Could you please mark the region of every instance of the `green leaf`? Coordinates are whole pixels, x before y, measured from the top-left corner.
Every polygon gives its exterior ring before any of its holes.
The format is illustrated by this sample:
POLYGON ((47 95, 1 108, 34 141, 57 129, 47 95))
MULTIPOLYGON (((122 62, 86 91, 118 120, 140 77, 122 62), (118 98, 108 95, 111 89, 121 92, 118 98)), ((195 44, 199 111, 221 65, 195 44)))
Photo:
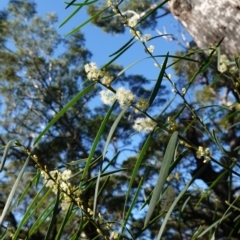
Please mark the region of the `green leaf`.
POLYGON ((170 105, 172 104, 175 99, 177 95, 175 93, 175 95, 163 109, 159 114, 156 119, 157 119, 164 114, 165 111, 169 109, 170 105))
POLYGON ((84 225, 83 215, 81 213, 81 217, 79 227, 76 233, 70 240, 79 240, 80 238, 80 236, 85 226, 84 225))
POLYGON ((162 239, 162 235, 166 225, 173 210, 178 202, 188 189, 195 180, 196 179, 203 173, 207 166, 207 164, 205 164, 192 178, 185 186, 176 198, 170 207, 166 215, 165 216, 164 221, 163 221, 157 237, 157 240, 161 240, 162 239))
MULTIPOLYGON (((83 3, 71 3, 72 4, 70 6, 82 6, 89 5, 98 1, 99 0, 95 0, 91 2, 87 2, 89 1, 87 0, 83 3)), ((67 5, 69 5, 70 3, 70 2, 63 2, 67 5)))
POLYGON ((227 215, 223 215, 225 216, 221 218, 213 223, 208 227, 200 234, 199 234, 197 238, 200 238, 208 232, 214 228, 214 229, 220 224, 222 220, 226 219, 233 213, 228 213, 227 215))
POLYGON ((27 186, 23 192, 19 197, 17 200, 16 204, 19 205, 20 203, 23 199, 27 193, 31 188, 32 187, 34 182, 38 182, 37 181, 41 173, 40 172, 39 170, 32 180, 27 186))
POLYGON ((68 109, 76 103, 79 99, 85 95, 94 87, 95 83, 95 82, 88 86, 80 92, 69 102, 66 105, 50 122, 46 127, 39 135, 34 142, 34 145, 36 145, 45 133, 49 130, 68 109))
POLYGON ((76 13, 80 11, 80 10, 84 5, 88 5, 98 1, 99 0, 95 0, 90 2, 86 1, 83 3, 76 3, 71 5, 76 6, 78 6, 78 8, 63 21, 59 26, 59 28, 66 24, 76 13))
MULTIPOLYGON (((28 235, 29 237, 35 233, 39 229, 41 225, 46 223, 46 219, 49 218, 52 213, 54 209, 55 204, 55 200, 56 196, 48 205, 49 206, 46 206, 43 212, 39 215, 37 219, 33 224, 30 230, 29 231, 28 235)), ((51 189, 50 190, 51 192, 51 189)))
POLYGON ((50 223, 46 234, 44 239, 46 240, 50 239, 50 235, 54 226, 56 225, 57 218, 58 212, 59 214, 59 210, 58 207, 59 209, 60 195, 60 191, 58 188, 57 195, 54 208, 53 211, 52 217, 50 223))
MULTIPOLYGON (((138 185, 136 192, 133 197, 133 199, 130 205, 127 213, 125 218, 124 219, 124 223, 123 221, 121 233, 123 233, 124 229, 126 228, 127 222, 131 214, 134 207, 139 193, 141 189, 141 187, 143 183, 143 178, 141 178, 138 185)), ((120 239, 121 234, 119 234, 119 238, 117 239, 120 239)))
POLYGON ((9 150, 13 144, 14 144, 16 140, 10 140, 5 147, 1 162, 0 167, 0 172, 1 172, 4 166, 7 156, 9 150))
POLYGON ((65 35, 65 37, 70 35, 77 31, 88 23, 95 19, 96 18, 108 9, 110 7, 107 7, 105 8, 99 12, 97 13, 93 16, 81 24, 77 27, 72 30, 72 31, 65 35))
POLYGON ((107 140, 104 147, 103 154, 103 160, 105 157, 105 155, 107 151, 108 147, 109 144, 116 128, 121 119, 129 107, 130 106, 126 106, 118 116, 114 122, 112 126, 108 135, 107 140))
POLYGON ((8 197, 3 210, 0 218, 0 225, 1 225, 5 217, 8 212, 10 206, 15 193, 22 178, 25 170, 27 168, 30 158, 30 156, 28 156, 25 162, 14 183, 10 193, 8 197))
POLYGON ((174 158, 175 150, 178 138, 178 132, 174 132, 171 137, 167 146, 167 148, 165 154, 163 158, 162 164, 159 175, 157 183, 153 191, 152 197, 150 202, 148 211, 145 219, 144 226, 145 226, 148 224, 151 217, 153 213, 157 203, 160 197, 164 184, 169 173, 169 170, 172 162, 174 158))
MULTIPOLYGON (((216 49, 213 49, 209 55, 206 59, 201 65, 200 67, 195 73, 190 81, 191 84, 201 72, 202 73, 206 71, 212 63, 215 57, 214 56, 215 51, 216 53, 216 49)), ((216 48, 220 45, 223 40, 223 38, 222 38, 219 43, 218 43, 216 48)))
POLYGON ((65 19, 59 26, 59 28, 60 28, 68 22, 79 10, 80 12, 80 9, 84 6, 79 6, 76 10, 65 19))
POLYGON ((108 56, 111 57, 119 53, 120 52, 121 52, 130 45, 135 38, 136 37, 133 37, 119 49, 113 53, 108 56))
POLYGON ((71 220, 70 214, 71 215, 73 207, 73 203, 72 202, 69 206, 68 210, 59 229, 58 230, 57 237, 56 235, 55 240, 60 240, 65 226, 66 226, 67 222, 71 220))
POLYGON ((211 132, 213 133, 213 137, 215 141, 214 141, 218 147, 219 149, 222 153, 224 155, 228 157, 230 157, 228 152, 227 152, 219 141, 214 130, 211 132))
MULTIPOLYGON (((177 58, 178 60, 174 62, 176 62, 180 60, 186 60, 194 62, 200 62, 198 61, 197 60, 186 57, 176 56, 172 55, 156 55, 153 57, 158 58, 158 57, 161 58, 166 58, 168 56, 168 58, 177 58)), ((133 66, 142 61, 153 58, 151 57, 145 57, 130 64, 122 70, 117 74, 117 77, 121 76, 123 73, 133 66)), ((117 59, 115 58, 113 59, 101 68, 104 68, 108 66, 114 61, 117 59)), ((125 48, 124 51, 120 53, 117 57, 117 58, 132 45, 136 42, 135 40, 135 42, 128 46, 126 50, 125 48)), ((174 64, 171 64, 167 66, 166 69, 173 65, 174 64)))
POLYGON ((163 64, 160 72, 156 83, 150 97, 149 102, 149 107, 150 107, 154 100, 157 94, 162 82, 164 76, 167 63, 168 59, 168 52, 167 54, 163 64))
POLYGON ((101 171, 99 170, 96 183, 94 196, 93 207, 93 218, 95 218, 97 203, 97 199, 99 195, 98 193, 100 180, 101 175, 101 171))
POLYGON ((160 8, 166 3, 170 0, 166 0, 164 1, 163 1, 155 7, 148 12, 142 17, 138 23, 138 25, 143 21, 146 19, 156 11, 160 8))
MULTIPOLYGON (((45 187, 46 186, 42 186, 42 187, 38 192, 36 196, 34 198, 31 203, 28 207, 23 217, 20 222, 16 231, 15 232, 15 238, 13 239, 17 239, 18 235, 22 229, 22 228, 29 220, 36 211, 42 204, 45 199, 52 193, 52 190, 50 189, 44 194, 41 196, 40 196, 43 191, 44 191, 45 187)), ((34 228, 34 226, 37 221, 33 225, 30 230, 34 228)))
MULTIPOLYGON (((122 168, 114 170, 107 172, 103 173, 102 172, 100 176, 103 177, 110 176, 116 173, 117 173, 127 170, 127 168, 122 168)), ((91 182, 93 182, 97 180, 98 176, 94 176, 96 177, 93 177, 84 183, 87 184, 91 182)))
POLYGON ((100 195, 107 185, 110 179, 110 176, 112 175, 108 176, 107 177, 102 186, 98 193, 98 198, 100 195))
POLYGON ((102 69, 106 68, 118 58, 128 49, 133 45, 136 41, 130 44, 118 54, 107 63, 100 69, 102 69))
MULTIPOLYGON (((116 101, 115 101, 107 113, 101 125, 95 138, 91 149, 86 163, 82 177, 82 179, 85 179, 87 173, 91 162, 95 152, 95 150, 102 134, 108 121, 110 116, 111 116, 112 111, 113 111, 116 104, 116 101)), ((103 158, 104 160, 104 157, 103 158)))
POLYGON ((139 168, 145 155, 152 138, 152 134, 154 133, 151 133, 146 140, 140 152, 137 160, 135 164, 134 168, 132 172, 130 181, 126 195, 124 207, 123 214, 125 214, 125 209, 127 206, 128 197, 129 197, 131 189, 133 184, 139 168))

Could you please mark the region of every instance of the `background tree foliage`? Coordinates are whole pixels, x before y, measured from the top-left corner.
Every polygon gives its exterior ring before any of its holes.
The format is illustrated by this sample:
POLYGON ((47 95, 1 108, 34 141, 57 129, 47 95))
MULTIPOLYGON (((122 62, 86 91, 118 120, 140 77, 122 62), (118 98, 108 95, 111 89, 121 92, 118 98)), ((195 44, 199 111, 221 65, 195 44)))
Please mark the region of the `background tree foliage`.
MULTIPOLYGON (((14 139, 20 142, 9 150, 3 172, 4 176, 1 180, 1 200, 5 202, 20 170, 29 152, 38 157, 31 160, 13 199, 13 205, 19 206, 8 214, 5 220, 12 222, 7 232, 9 236, 14 235, 18 226, 21 238, 44 239, 59 239, 57 234, 61 231, 61 239, 114 239, 114 232, 120 233, 118 239, 155 239, 173 203, 193 177, 202 180, 206 187, 205 191, 193 183, 184 193, 173 209, 161 239, 194 239, 199 235, 201 239, 210 239, 213 234, 218 239, 239 239, 239 202, 238 198, 239 184, 239 98, 239 60, 229 55, 232 51, 231 46, 224 45, 224 50, 213 52, 214 48, 203 53, 193 42, 183 51, 175 54, 180 57, 187 56, 195 61, 184 60, 178 61, 174 66, 176 77, 171 87, 162 85, 150 109, 145 113, 153 117, 158 124, 158 129, 151 134, 151 138, 136 177, 132 180, 133 170, 139 158, 139 153, 148 142, 149 134, 141 135, 142 139, 138 149, 133 149, 133 154, 124 158, 119 154, 125 152, 125 146, 129 148, 131 141, 133 119, 142 115, 131 109, 124 114, 115 131, 112 142, 114 154, 102 163, 102 151, 110 129, 121 110, 117 104, 109 119, 100 141, 94 153, 92 162, 84 179, 82 177, 87 159, 98 130, 109 108, 103 105, 93 108, 91 104, 101 88, 101 84, 95 84, 94 88, 76 102, 49 130, 34 149, 32 144, 42 130, 75 95, 92 84, 87 79, 83 66, 90 61, 91 53, 84 46, 84 35, 78 31, 66 38, 62 38, 54 28, 58 18, 53 14, 49 14, 43 19, 37 15, 35 4, 31 1, 11 0, 7 10, 0 12, 0 66, 2 115, 1 120, 1 142, 3 152, 9 140, 14 139), (58 198, 46 188, 40 191, 43 181, 33 177, 44 168, 48 172, 55 169, 71 169, 75 176, 70 180, 73 186, 81 185, 78 195, 81 200, 81 205, 74 198, 67 213, 61 209, 58 198), (176 129, 179 133, 179 142, 174 163, 169 170, 170 174, 161 195, 161 198, 155 208, 149 224, 144 224, 148 204, 162 166, 165 151, 171 135, 176 129), (35 207, 42 198, 44 202, 35 210, 28 221, 21 226, 21 220, 33 200, 35 207), (101 191, 98 195, 96 213, 102 214, 92 218, 96 182, 99 183, 101 191), (211 160, 205 164, 207 155, 199 154, 199 146, 211 149, 211 160), (44 220, 39 228, 33 224, 43 218, 44 209, 52 209, 53 213, 44 220), (139 191, 136 201, 124 227, 122 225, 137 191, 139 191), (169 105, 169 95, 172 87, 180 99, 169 105), (19 204, 17 200, 30 182, 32 184, 19 204), (65 214, 71 221, 62 229, 65 214), (131 179, 133 183, 126 202, 127 190, 131 179), (98 182, 97 177, 100 168, 103 174, 98 182), (231 60, 222 58, 221 51, 231 60), (223 64, 226 68, 222 72, 223 64)), ((158 6, 159 1, 131 1, 122 1, 119 7, 121 14, 113 16, 111 8, 98 17, 93 19, 93 23, 109 33, 121 33, 125 32, 124 16, 128 19, 132 17, 143 18, 158 6)), ((139 75, 131 75, 121 74, 113 83, 130 88, 135 95, 149 99, 153 87, 149 80, 139 75)), ((169 10, 166 4, 150 14, 139 26, 139 30, 154 28, 160 18, 172 11, 181 20, 181 16, 176 14, 177 8, 182 6, 182 1, 171 1, 169 10)), ((92 16, 106 7, 106 1, 99 1, 88 6, 88 14, 92 16)), ((121 65, 113 64, 107 67, 107 71, 115 77, 122 69, 121 65)), ((209 45, 203 46, 194 38, 199 47, 207 47, 220 41, 223 36, 215 37, 206 40, 209 45)), ((236 36, 233 29, 232 32, 227 36, 236 36)), ((235 26, 239 27, 237 21, 232 21, 235 26)), ((3 233, 6 226, 5 222, 2 226, 3 233)), ((195 5, 190 4, 192 9, 196 9, 195 5)))

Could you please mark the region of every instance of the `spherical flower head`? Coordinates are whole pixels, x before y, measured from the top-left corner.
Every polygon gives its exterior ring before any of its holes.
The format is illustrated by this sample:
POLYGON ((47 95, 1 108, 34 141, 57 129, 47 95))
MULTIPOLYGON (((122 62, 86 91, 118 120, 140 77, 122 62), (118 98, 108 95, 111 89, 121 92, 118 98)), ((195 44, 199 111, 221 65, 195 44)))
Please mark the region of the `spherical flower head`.
POLYGON ((110 85, 113 80, 113 76, 110 75, 110 73, 103 71, 102 74, 102 78, 101 82, 107 86, 111 86, 110 85))
POLYGON ((114 232, 112 232, 110 236, 112 240, 113 239, 118 239, 119 235, 118 233, 114 232))
POLYGON ((134 122, 133 128, 137 131, 142 132, 149 132, 153 130, 156 126, 157 125, 154 121, 149 118, 139 118, 141 117, 137 118, 134 122))
POLYGON ((107 4, 109 7, 114 5, 114 4, 112 0, 108 0, 107 3, 107 4))
POLYGON ((49 172, 49 174, 52 178, 53 179, 57 182, 61 180, 62 176, 61 178, 61 172, 60 172, 57 170, 53 170, 49 172))
POLYGON ((182 94, 185 95, 186 93, 186 88, 182 88, 182 94))
POLYGON ((153 52, 155 48, 153 45, 151 45, 148 47, 148 50, 150 53, 154 53, 153 52))
POLYGON ((199 146, 197 151, 196 152, 196 156, 198 159, 202 159, 200 158, 204 157, 204 161, 202 162, 206 163, 210 161, 211 159, 211 153, 209 148, 207 148, 204 150, 205 149, 201 146, 199 146))
POLYGON ((170 117, 168 117, 169 130, 173 132, 174 131, 176 130, 177 126, 177 125, 174 120, 170 117))
POLYGON ((228 68, 226 64, 227 63, 220 63, 219 70, 219 72, 223 73, 227 71, 228 69, 228 68))
POLYGON ((205 150, 205 154, 206 156, 210 156, 211 153, 209 148, 206 148, 205 150))
POLYGON ((145 42, 149 41, 150 38, 151 40, 152 36, 151 34, 144 34, 141 38, 140 40, 143 42, 145 42))
POLYGON ((238 72, 238 68, 236 66, 232 66, 231 68, 230 66, 229 72, 232 74, 236 74, 238 72))
POLYGON ((98 69, 96 63, 94 62, 90 62, 92 63, 85 64, 84 67, 86 73, 91 72, 93 70, 94 70, 98 69))
POLYGON ((223 53, 220 57, 220 62, 223 63, 223 62, 228 63, 229 61, 226 55, 224 54, 223 53))
POLYGON ((54 181, 49 177, 48 173, 42 170, 41 173, 41 174, 44 178, 44 184, 47 184, 45 186, 49 188, 54 188, 54 185, 56 185, 54 181))
POLYGON ((112 91, 108 90, 102 90, 101 92, 100 90, 101 100, 102 100, 104 104, 108 105, 113 104, 116 99, 116 97, 114 93, 112 91))
POLYGON ((45 186, 49 188, 53 188, 55 184, 55 182, 51 179, 47 180, 47 181, 45 186))
POLYGON ((66 181, 70 179, 72 172, 70 169, 67 169, 63 171, 61 176, 62 178, 62 180, 66 181))
POLYGON ((137 18, 135 17, 131 17, 133 18, 128 19, 127 24, 129 27, 134 28, 137 24, 137 18))
POLYGON ((125 108, 127 106, 125 105, 130 105, 135 99, 135 95, 129 90, 126 89, 122 87, 120 87, 116 92, 116 98, 119 102, 121 108, 125 108))
POLYGON ((71 184, 69 183, 67 183, 63 181, 60 183, 60 187, 62 191, 67 192, 68 192, 69 188, 70 190, 71 184))
POLYGON ((220 65, 218 70, 222 73, 227 71, 228 70, 228 66, 229 60, 228 60, 226 55, 224 54, 220 56, 220 65))
POLYGON ((46 172, 42 170, 41 171, 41 175, 45 178, 43 179, 48 180, 49 178, 48 174, 46 172))
MULTIPOLYGON (((140 98, 138 102, 136 104, 137 107, 143 111, 146 111, 148 109, 149 105, 149 101, 148 100, 144 98, 140 98)), ((138 110, 134 111, 137 113, 138 113, 138 110)))
POLYGON ((84 68, 86 73, 87 73, 87 78, 90 80, 97 81, 100 75, 101 75, 101 71, 98 68, 96 64, 97 63, 92 62, 91 63, 85 64, 84 68))
POLYGON ((204 150, 202 146, 199 146, 197 152, 196 151, 196 156, 199 160, 200 159, 205 155, 204 150))

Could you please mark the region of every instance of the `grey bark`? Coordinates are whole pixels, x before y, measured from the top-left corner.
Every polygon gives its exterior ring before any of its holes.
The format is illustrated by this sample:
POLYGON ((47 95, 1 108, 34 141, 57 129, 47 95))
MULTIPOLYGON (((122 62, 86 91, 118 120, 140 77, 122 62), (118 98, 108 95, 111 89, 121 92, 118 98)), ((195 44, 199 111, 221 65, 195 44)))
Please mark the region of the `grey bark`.
POLYGON ((222 42, 221 46, 221 53, 226 54, 229 59, 233 59, 240 54, 240 0, 170 0, 169 3, 169 8, 172 13, 177 19, 185 28, 189 33, 200 48, 207 48, 214 44, 218 43, 224 36, 223 44, 222 42))

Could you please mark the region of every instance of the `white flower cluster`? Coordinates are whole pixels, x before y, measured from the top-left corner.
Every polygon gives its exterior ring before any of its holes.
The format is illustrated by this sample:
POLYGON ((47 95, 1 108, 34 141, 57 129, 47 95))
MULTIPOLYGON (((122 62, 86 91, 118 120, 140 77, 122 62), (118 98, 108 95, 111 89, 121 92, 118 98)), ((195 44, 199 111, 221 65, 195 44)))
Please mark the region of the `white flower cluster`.
POLYGON ((182 88, 182 95, 185 95, 186 93, 186 88, 182 88))
POLYGON ((42 169, 41 174, 44 178, 45 184, 46 182, 46 187, 52 188, 52 190, 56 195, 59 189, 61 192, 61 207, 63 211, 67 210, 72 200, 70 197, 72 192, 73 192, 73 189, 71 185, 72 184, 67 181, 70 179, 72 173, 71 170, 67 169, 62 172, 60 172, 57 170, 50 171, 48 174, 44 171, 42 169))
POLYGON ((111 83, 113 79, 113 75, 112 77, 108 72, 98 69, 97 64, 93 62, 87 64, 86 63, 84 67, 86 74, 87 72, 87 77, 89 80, 98 81, 101 77, 101 82, 106 85, 109 86, 111 83))
POLYGON ((152 35, 150 34, 145 34, 139 39, 143 42, 146 42, 150 40, 152 37, 152 35))
POLYGON ((113 5, 114 4, 112 0, 108 0, 107 3, 107 4, 109 7, 113 5))
POLYGON ((118 100, 119 103, 121 108, 123 108, 128 105, 129 105, 135 100, 135 96, 131 91, 126 89, 122 87, 118 88, 115 95, 111 90, 104 90, 100 91, 101 99, 103 102, 103 103, 108 105, 113 103, 116 100, 118 100))
POLYGON ((137 118, 134 122, 133 128, 137 131, 141 132, 141 131, 145 132, 149 132, 153 130, 156 127, 157 123, 156 123, 152 120, 149 118, 139 118, 141 117, 137 118))
POLYGON ((107 89, 108 90, 104 90, 100 91, 101 99, 104 104, 109 105, 113 104, 113 103, 116 99, 115 94, 111 91, 107 89))
POLYGON ((202 162, 206 163, 210 161, 211 159, 211 153, 209 149, 210 148, 206 148, 204 151, 204 148, 201 146, 199 146, 197 151, 196 152, 196 156, 198 159, 202 159, 200 158, 204 157, 204 161, 202 162))
POLYGON ((176 130, 177 126, 177 125, 174 120, 170 117, 168 117, 169 130, 173 132, 174 131, 176 130))
POLYGON ((90 80, 97 81, 100 75, 100 71, 97 66, 96 63, 92 62, 88 64, 85 64, 84 68, 86 73, 87 73, 87 78, 90 80))
POLYGON ((119 5, 120 2, 118 1, 114 2, 116 1, 108 0, 107 3, 108 6, 112 8, 112 10, 115 14, 119 14, 119 11, 117 5, 119 5))
POLYGON ((129 19, 128 18, 127 25, 132 28, 133 28, 137 25, 138 21, 137 22, 137 17, 134 16, 132 17, 129 19))
POLYGON ((224 54, 220 56, 220 65, 218 70, 222 73, 228 70, 228 66, 229 60, 228 60, 226 55, 224 54))
MULTIPOLYGON (((148 100, 144 98, 140 98, 136 104, 136 105, 140 110, 145 111, 148 109, 149 105, 149 101, 148 100)), ((139 112, 136 108, 135 113, 139 113, 139 112)))
MULTIPOLYGON (((146 34, 142 36, 140 32, 141 31, 135 30, 131 28, 130 31, 131 34, 137 39, 145 43, 145 42, 150 41, 148 40, 152 37, 151 36, 150 34, 146 34)), ((151 45, 147 48, 150 53, 154 53, 153 52, 155 48, 153 45, 151 45)), ((131 26, 135 24, 133 23, 131 23, 131 26)))
MULTIPOLYGON (((130 26, 130 34, 132 34, 136 39, 140 40, 140 41, 145 43, 152 37, 151 34, 145 34, 142 36, 140 32, 141 31, 136 30, 135 28, 138 22, 139 16, 135 15, 134 16, 128 19, 126 24, 129 28, 130 26)), ((147 48, 149 53, 153 53, 153 52, 155 48, 153 45, 151 45, 147 48)))
POLYGON ((135 95, 129 90, 122 87, 118 88, 118 89, 116 93, 116 98, 119 102, 121 108, 123 108, 127 105, 130 105, 135 99, 135 95))
POLYGON ((153 52, 155 48, 153 45, 151 45, 147 48, 150 53, 154 53, 153 52))

